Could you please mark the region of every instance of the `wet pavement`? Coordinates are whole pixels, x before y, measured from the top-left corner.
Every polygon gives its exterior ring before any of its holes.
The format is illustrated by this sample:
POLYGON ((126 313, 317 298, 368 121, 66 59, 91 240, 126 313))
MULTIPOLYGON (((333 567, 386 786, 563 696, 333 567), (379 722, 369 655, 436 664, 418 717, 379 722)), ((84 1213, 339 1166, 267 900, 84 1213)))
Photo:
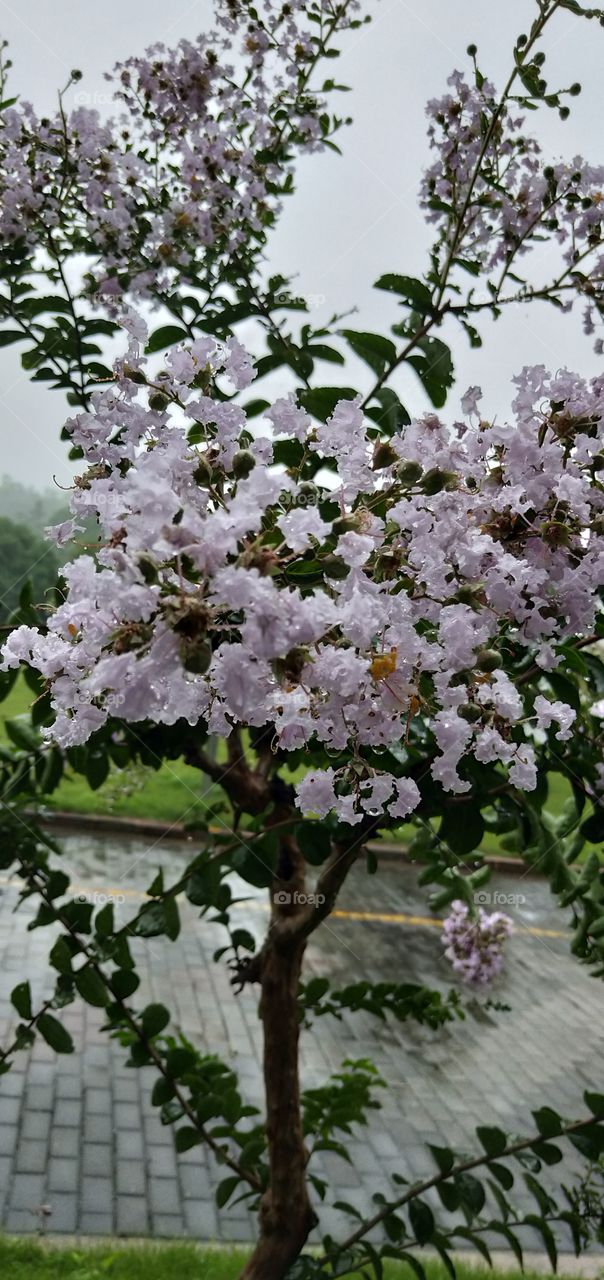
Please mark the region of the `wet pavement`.
MULTIPOLYGON (((583 1114, 582 1091, 601 1088, 604 988, 569 956, 565 917, 553 904, 544 880, 494 875, 485 892, 514 918, 517 929, 508 947, 505 972, 488 994, 511 1008, 506 1013, 487 1010, 463 988, 469 1016, 436 1032, 413 1024, 383 1023, 364 1014, 322 1019, 302 1035, 302 1086, 318 1086, 348 1058, 371 1057, 391 1088, 380 1092, 382 1108, 350 1142, 351 1165, 327 1152, 315 1156, 315 1172, 329 1182, 328 1204, 342 1198, 366 1212, 375 1192, 391 1193, 393 1172, 412 1179, 435 1172, 427 1142, 476 1153, 475 1126, 492 1124, 519 1135, 532 1132, 531 1110, 547 1103, 571 1118, 583 1114)), ((171 1130, 162 1127, 149 1099, 154 1072, 128 1070, 122 1049, 100 1033, 101 1013, 79 1002, 59 1014, 75 1040, 76 1054, 58 1059, 40 1040, 0 1081, 0 1226, 9 1231, 36 1231, 41 1204, 52 1210, 45 1229, 58 1233, 145 1235, 238 1241, 251 1239, 254 1229, 244 1205, 216 1214, 212 1189, 224 1175, 199 1148, 176 1157, 171 1130)), ((389 862, 373 877, 358 865, 344 888, 338 912, 313 936, 307 952, 307 975, 326 975, 338 986, 360 979, 421 982, 445 990, 455 983, 413 867, 389 862)), ((260 1042, 256 994, 249 989, 234 1001, 226 969, 212 963, 212 953, 226 940, 222 928, 199 920, 197 910, 181 901, 182 933, 175 944, 159 939, 134 941, 143 979, 139 1003, 154 999, 174 1009, 176 1025, 205 1051, 215 1052, 238 1070, 245 1098, 260 1106, 260 1042)), ((195 852, 195 844, 70 835, 63 840, 64 865, 76 890, 115 902, 117 919, 124 923, 137 911, 143 891, 161 866, 169 879, 177 878, 195 852)), ((7 1043, 14 1017, 9 997, 15 983, 29 976, 36 1006, 49 991, 49 930, 26 931, 36 907, 27 902, 13 915, 19 886, 7 879, 0 883, 0 1043, 7 1043)), ((249 900, 236 908, 238 922, 261 939, 267 920, 265 892, 237 885, 249 900)), ((330 1207, 320 1210, 322 1231, 341 1232, 342 1216, 330 1207)), ((540 1245, 524 1231, 527 1248, 540 1245)))

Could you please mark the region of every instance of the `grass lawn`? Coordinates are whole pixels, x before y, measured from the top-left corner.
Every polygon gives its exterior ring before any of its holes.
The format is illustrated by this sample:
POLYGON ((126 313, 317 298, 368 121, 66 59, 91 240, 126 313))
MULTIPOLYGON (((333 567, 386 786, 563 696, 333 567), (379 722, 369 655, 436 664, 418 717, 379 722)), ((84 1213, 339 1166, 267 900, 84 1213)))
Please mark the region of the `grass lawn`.
MULTIPOLYGON (((157 1246, 114 1246, 69 1248, 47 1247, 36 1242, 0 1239, 0 1274, 11 1280, 62 1280, 65 1276, 73 1280, 206 1280, 237 1280, 246 1258, 245 1251, 222 1249, 204 1249, 184 1244, 157 1246)), ((537 1280, 536 1273, 514 1271, 504 1272, 487 1270, 484 1266, 474 1268, 464 1264, 457 1267, 458 1280, 537 1280)), ((413 1280, 413 1273, 408 1266, 385 1261, 384 1280, 413 1280)), ((448 1280, 448 1274, 440 1263, 425 1261, 428 1280, 448 1280)), ((564 1270, 558 1274, 564 1278, 564 1270)))
MULTIPOLYGON (((168 823, 192 820, 196 808, 202 811, 220 797, 220 792, 197 770, 179 761, 172 761, 162 765, 158 772, 149 768, 134 769, 130 775, 113 768, 106 783, 98 791, 92 791, 82 775, 68 772, 48 802, 49 807, 77 813, 93 813, 151 819, 168 823)), ((5 737, 4 721, 26 713, 34 696, 21 678, 0 706, 0 738, 5 737)))
MULTIPOLYGON (((202 773, 180 761, 169 761, 155 771, 149 768, 136 768, 124 772, 113 768, 106 783, 97 791, 92 791, 82 775, 68 772, 48 802, 50 808, 77 813, 94 813, 119 817, 147 818, 168 824, 176 822, 191 822, 197 816, 202 817, 210 806, 221 800, 222 793, 202 773)), ((0 707, 0 741, 5 735, 3 721, 26 713, 33 697, 24 680, 19 679, 0 707)), ((554 813, 559 812, 571 793, 570 784, 559 774, 550 774, 550 791, 547 808, 554 813)), ((484 853, 503 854, 498 837, 487 831, 481 846, 484 853)), ((389 838, 409 843, 415 833, 413 826, 405 826, 390 834, 389 838)))

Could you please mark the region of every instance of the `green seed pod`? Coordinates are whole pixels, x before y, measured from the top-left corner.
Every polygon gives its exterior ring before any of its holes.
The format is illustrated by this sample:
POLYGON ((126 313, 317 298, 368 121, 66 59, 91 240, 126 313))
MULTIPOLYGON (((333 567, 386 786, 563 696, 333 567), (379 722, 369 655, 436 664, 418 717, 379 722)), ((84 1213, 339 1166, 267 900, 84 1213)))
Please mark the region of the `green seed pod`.
POLYGON ((494 671, 502 665, 502 661, 501 656, 497 650, 491 649, 485 649, 478 652, 476 656, 476 665, 478 669, 484 672, 489 673, 494 671))
POLYGON ((124 364, 123 369, 124 376, 136 384, 141 385, 146 385, 146 378, 143 372, 132 368, 124 364))
POLYGON ((252 454, 247 450, 240 450, 234 456, 232 464, 232 471, 234 476, 238 479, 243 479, 247 478, 255 466, 255 460, 252 454))
POLYGON ((149 407, 153 410, 160 412, 163 412, 166 408, 169 402, 168 398, 162 391, 154 391, 149 398, 149 407))
POLYGON ((482 715, 481 709, 474 704, 468 704, 458 707, 458 716, 467 722, 472 724, 477 722, 481 719, 482 715))
POLYGON ((415 461, 402 461, 397 468, 397 477, 404 485, 412 485, 419 481, 423 473, 423 469, 419 463, 415 461))
POLYGON ((457 478, 454 472, 443 471, 438 468, 432 468, 425 474, 421 483, 421 488, 426 496, 433 496, 439 493, 446 487, 456 482, 457 478))
POLYGON ((310 481, 303 481, 298 488, 298 497, 304 497, 307 503, 311 501, 317 501, 319 496, 319 490, 317 486, 310 481))
POLYGON ((184 638, 180 641, 179 650, 182 663, 186 670, 192 673, 202 675, 206 673, 211 665, 213 653, 211 643, 207 640, 195 642, 184 638))

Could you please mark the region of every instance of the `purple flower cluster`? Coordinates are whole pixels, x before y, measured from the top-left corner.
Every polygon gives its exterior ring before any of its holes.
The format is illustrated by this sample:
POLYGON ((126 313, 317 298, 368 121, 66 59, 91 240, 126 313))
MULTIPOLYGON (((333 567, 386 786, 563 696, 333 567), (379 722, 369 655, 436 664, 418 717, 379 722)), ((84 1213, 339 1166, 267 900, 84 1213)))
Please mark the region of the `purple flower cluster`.
POLYGON ((27 626, 12 632, 3 649, 5 669, 26 661, 46 677, 57 719, 50 733, 64 748, 84 742, 113 715, 127 721, 207 723, 212 733, 227 737, 234 726, 272 727, 274 745, 287 753, 318 745, 348 762, 308 773, 297 788, 300 809, 360 823, 364 813, 403 818, 421 802, 417 784, 408 774, 405 742, 415 719, 432 743, 431 776, 447 791, 466 794, 471 785, 462 767, 466 757, 502 767, 512 786, 531 791, 537 785, 535 744, 549 730, 562 742, 570 736, 576 711, 535 682, 518 685, 504 666, 511 646, 539 671, 549 671, 564 661, 564 642, 591 632, 604 579, 604 492, 600 481, 604 446, 604 381, 535 367, 522 370, 510 424, 479 417, 477 387, 464 398, 467 418, 448 426, 431 413, 392 438, 387 460, 376 458, 372 424, 364 416, 360 396, 339 402, 327 422, 316 425, 292 396, 275 401, 258 425, 235 400, 212 395, 212 386, 245 389, 255 373, 241 344, 208 337, 171 349, 159 371, 142 356, 146 326, 133 316, 128 354, 116 363, 114 385, 93 394, 91 410, 74 416, 67 429, 87 462, 73 492, 73 519, 56 532, 62 541, 92 516, 100 522, 100 549, 65 566, 68 596, 50 617, 45 635, 27 626), (329 463, 333 477, 329 485, 309 484, 303 459, 315 455, 329 463), (387 746, 399 754, 400 770, 379 769, 362 760, 361 747, 377 754, 387 746), (273 460, 279 436, 298 444, 301 465, 284 469, 273 460))
POLYGON ((315 64, 318 26, 332 35, 350 25, 359 0, 333 5, 330 0, 315 0, 312 23, 306 5, 297 0, 284 5, 265 0, 262 19, 252 5, 235 0, 217 0, 218 29, 170 49, 161 43, 117 66, 111 77, 117 105, 124 109, 120 118, 102 121, 97 110, 81 105, 69 112, 65 103, 53 119, 40 119, 30 104, 17 104, 3 111, 0 133, 0 231, 3 241, 49 252, 54 258, 83 253, 91 264, 87 291, 107 303, 125 293, 154 299, 183 275, 195 284, 197 269, 207 271, 209 252, 231 254, 255 239, 262 241, 264 229, 274 220, 295 152, 321 148, 326 130, 325 97, 311 92, 304 79, 305 69, 315 64))
POLYGON ((443 941, 445 945, 445 956, 451 962, 453 969, 469 983, 480 986, 488 985, 502 970, 504 959, 504 946, 513 931, 513 922, 507 914, 501 912, 487 913, 481 906, 476 915, 471 914, 469 907, 459 899, 452 903, 450 914, 443 922, 443 941))
POLYGON ((550 236, 562 246, 562 270, 557 278, 563 286, 562 304, 571 307, 575 290, 586 299, 585 332, 593 332, 595 303, 604 304, 604 256, 600 253, 604 229, 604 167, 591 165, 578 155, 569 163, 546 163, 538 141, 525 131, 524 119, 515 112, 513 102, 502 106, 491 83, 485 79, 480 86, 469 84, 462 73, 455 71, 448 80, 451 92, 428 103, 429 141, 437 157, 424 175, 419 198, 428 220, 438 226, 443 257, 451 254, 471 266, 490 272, 499 266, 505 275, 513 262, 550 236))

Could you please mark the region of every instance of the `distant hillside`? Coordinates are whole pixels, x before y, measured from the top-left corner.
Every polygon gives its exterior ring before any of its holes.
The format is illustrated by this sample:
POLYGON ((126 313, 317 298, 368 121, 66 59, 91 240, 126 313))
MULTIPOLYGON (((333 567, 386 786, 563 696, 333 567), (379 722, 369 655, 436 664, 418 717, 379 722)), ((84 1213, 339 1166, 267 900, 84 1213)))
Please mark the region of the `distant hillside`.
POLYGON ((45 527, 68 518, 68 496, 55 486, 42 491, 23 485, 5 474, 0 482, 0 516, 24 525, 37 532, 42 533, 45 527))
POLYGON ((43 605, 49 601, 46 592, 54 586, 59 571, 59 558, 53 545, 45 541, 38 531, 23 523, 18 523, 0 515, 0 623, 4 622, 18 605, 20 593, 28 580, 32 582, 34 603, 43 605))

